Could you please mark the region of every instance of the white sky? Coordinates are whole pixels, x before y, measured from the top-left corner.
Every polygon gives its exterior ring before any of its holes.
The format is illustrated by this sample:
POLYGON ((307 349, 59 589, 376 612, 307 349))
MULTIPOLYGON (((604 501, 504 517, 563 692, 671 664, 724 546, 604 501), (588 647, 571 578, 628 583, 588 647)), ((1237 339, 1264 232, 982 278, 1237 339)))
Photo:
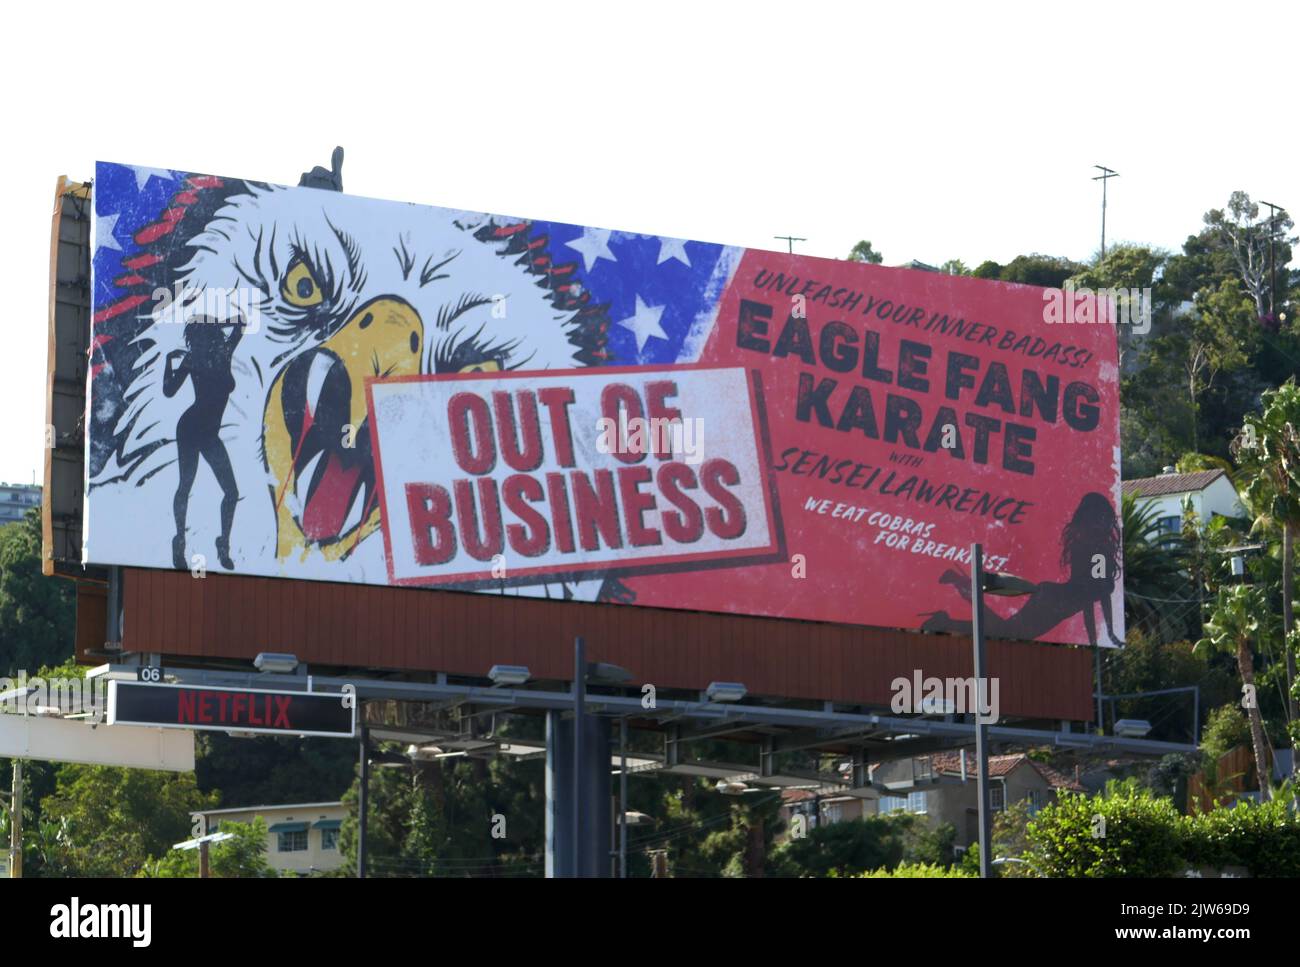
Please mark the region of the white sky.
POLYGON ((124 3, 8 4, 0 40, 0 259, 7 281, 7 344, 0 354, 0 403, 10 428, 0 444, 0 480, 29 482, 42 462, 50 216, 56 176, 89 177, 98 159, 289 183, 345 145, 344 182, 350 193, 767 248, 785 248, 774 234, 806 236, 800 253, 843 258, 858 238, 870 238, 889 264, 962 258, 968 265, 1034 251, 1086 259, 1099 245, 1100 191, 1092 164, 1112 167, 1106 237, 1176 247, 1236 188, 1300 212, 1294 46, 1300 27, 1297 3, 992 3, 644 2, 279 3, 268 0, 200 4, 124 3))

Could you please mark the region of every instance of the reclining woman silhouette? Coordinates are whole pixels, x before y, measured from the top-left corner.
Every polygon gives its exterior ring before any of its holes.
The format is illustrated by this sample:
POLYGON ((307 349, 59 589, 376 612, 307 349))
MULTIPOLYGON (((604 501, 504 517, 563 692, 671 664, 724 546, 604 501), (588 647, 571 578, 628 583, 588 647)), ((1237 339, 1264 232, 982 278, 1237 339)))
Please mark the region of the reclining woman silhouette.
MULTIPOLYGON (((1005 618, 984 607, 984 629, 992 637, 1033 641, 1077 614, 1082 614, 1090 645, 1097 645, 1095 609, 1099 604, 1111 644, 1122 645, 1114 633, 1113 592, 1121 566, 1122 536, 1119 522, 1110 501, 1104 495, 1093 492, 1084 496, 1062 535, 1061 567, 1069 569, 1066 582, 1042 582, 1036 585, 1019 610, 1005 618)), ((920 630, 970 634, 972 621, 952 618, 946 611, 930 613, 920 630)), ((954 586, 964 599, 970 601, 970 577, 950 568, 941 576, 940 582, 954 586)))
POLYGON ((220 507, 221 534, 215 542, 221 566, 230 571, 234 566, 229 553, 229 543, 238 491, 228 452, 219 434, 225 409, 235 384, 231 369, 232 356, 243 334, 244 322, 226 323, 204 317, 196 317, 185 324, 185 350, 175 350, 167 356, 163 382, 164 396, 173 397, 189 378, 193 385, 194 400, 178 419, 176 434, 179 480, 173 503, 176 531, 173 541, 173 563, 177 569, 188 569, 185 544, 187 508, 200 457, 204 458, 211 469, 223 494, 220 507))

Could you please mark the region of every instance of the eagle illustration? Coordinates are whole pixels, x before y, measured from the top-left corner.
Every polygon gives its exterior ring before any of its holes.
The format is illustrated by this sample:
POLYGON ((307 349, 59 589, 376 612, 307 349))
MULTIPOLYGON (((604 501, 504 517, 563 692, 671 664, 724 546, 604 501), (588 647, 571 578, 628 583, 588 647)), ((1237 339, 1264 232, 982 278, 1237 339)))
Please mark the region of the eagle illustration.
MULTIPOLYGON (((88 470, 95 498, 96 528, 129 528, 138 519, 142 489, 160 518, 173 511, 172 559, 181 568, 213 549, 224 568, 294 577, 386 583, 377 488, 364 386, 368 377, 565 368, 608 364, 608 313, 581 285, 576 262, 555 263, 547 239, 527 221, 392 202, 379 218, 375 202, 315 188, 286 188, 248 181, 189 174, 158 217, 133 231, 138 249, 123 260, 114 301, 97 307, 93 339, 88 470)), ((588 578, 513 587, 515 593, 593 598, 610 582, 588 578)), ((161 549, 141 547, 141 558, 155 560, 161 549)))

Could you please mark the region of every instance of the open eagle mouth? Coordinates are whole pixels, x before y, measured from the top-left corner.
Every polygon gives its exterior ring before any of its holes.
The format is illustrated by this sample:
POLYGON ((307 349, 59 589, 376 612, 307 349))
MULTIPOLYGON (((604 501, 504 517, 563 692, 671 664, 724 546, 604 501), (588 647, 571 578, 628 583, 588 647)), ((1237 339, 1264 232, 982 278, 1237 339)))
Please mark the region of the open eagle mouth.
POLYGON ((353 393, 352 379, 343 360, 329 349, 317 348, 296 358, 286 369, 281 384, 281 404, 292 455, 292 474, 281 497, 308 541, 325 546, 347 536, 363 524, 377 503, 368 418, 354 421, 351 410, 353 393))

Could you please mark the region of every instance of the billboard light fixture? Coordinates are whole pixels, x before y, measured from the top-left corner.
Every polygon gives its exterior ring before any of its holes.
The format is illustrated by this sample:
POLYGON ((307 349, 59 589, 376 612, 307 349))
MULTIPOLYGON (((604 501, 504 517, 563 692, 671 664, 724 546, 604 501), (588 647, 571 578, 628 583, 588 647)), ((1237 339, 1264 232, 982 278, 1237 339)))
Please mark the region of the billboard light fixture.
POLYGON ((1144 738, 1153 730, 1150 721, 1134 719, 1122 719, 1114 723, 1113 730, 1116 735, 1127 738, 1144 738))
POLYGON ((984 584, 983 588, 985 593, 1000 596, 1019 596, 1033 593, 1038 586, 1034 583, 1026 580, 1015 575, 1003 572, 984 572, 984 584))
POLYGON ((632 680, 632 674, 630 670, 615 664, 604 662, 590 662, 587 667, 587 681, 598 684, 621 685, 626 684, 632 680))
POLYGON ((258 671, 265 673, 291 673, 297 669, 299 661, 296 655, 288 653, 260 652, 255 658, 253 664, 258 671))
POLYGON ((531 678, 530 670, 527 666, 519 665, 510 665, 496 664, 491 667, 487 676, 496 686, 509 686, 526 684, 531 678))
POLYGON ((747 690, 744 684, 732 682, 711 682, 706 690, 706 696, 710 702, 725 702, 732 703, 742 701, 746 696, 747 690))

